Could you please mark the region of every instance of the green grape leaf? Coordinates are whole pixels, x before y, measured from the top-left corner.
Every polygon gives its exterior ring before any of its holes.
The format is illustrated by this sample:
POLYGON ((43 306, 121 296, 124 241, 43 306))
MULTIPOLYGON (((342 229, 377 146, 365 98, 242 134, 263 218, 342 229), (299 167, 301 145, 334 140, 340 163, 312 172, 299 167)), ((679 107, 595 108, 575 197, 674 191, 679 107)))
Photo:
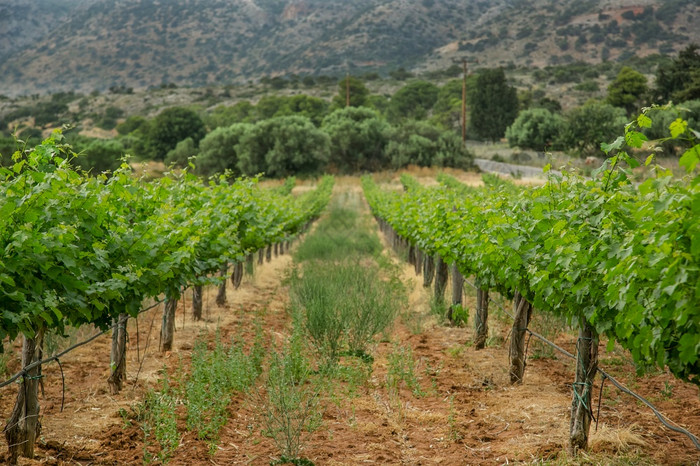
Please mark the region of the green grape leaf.
POLYGON ((679 160, 679 165, 685 169, 687 173, 691 173, 696 167, 700 162, 700 144, 698 144, 685 151, 679 160))
POLYGON ((616 150, 621 148, 623 143, 624 143, 625 139, 623 136, 619 136, 614 142, 610 144, 606 143, 601 143, 601 149, 605 154, 609 154, 611 151, 616 150))
POLYGON ((647 136, 640 132, 636 131, 630 131, 625 133, 625 140, 627 144, 631 147, 636 148, 641 148, 644 142, 648 141, 647 136))
POLYGON ((642 113, 642 114, 639 115, 637 119, 637 123, 640 128, 650 128, 652 125, 652 120, 646 115, 642 113))
POLYGON ((687 131, 688 123, 684 119, 678 118, 669 125, 670 133, 672 138, 676 138, 687 131))

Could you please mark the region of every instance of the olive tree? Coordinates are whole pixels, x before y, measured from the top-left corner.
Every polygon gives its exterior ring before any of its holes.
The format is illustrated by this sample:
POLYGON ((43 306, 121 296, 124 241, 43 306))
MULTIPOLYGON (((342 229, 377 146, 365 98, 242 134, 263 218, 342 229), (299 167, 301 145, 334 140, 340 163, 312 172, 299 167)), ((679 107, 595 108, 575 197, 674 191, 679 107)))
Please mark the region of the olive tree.
POLYGON ((531 108, 521 112, 513 123, 506 131, 506 137, 511 147, 517 147, 536 150, 540 151, 556 145, 562 134, 566 125, 564 118, 557 114, 555 114, 544 108, 531 108))
POLYGON ((321 128, 330 136, 331 148, 330 164, 335 170, 346 173, 380 169, 388 166, 388 160, 385 154, 386 147, 391 126, 373 110, 363 107, 349 107, 336 110, 324 119, 321 128))
POLYGON ((236 149, 238 156, 238 167, 243 174, 254 175, 262 172, 272 177, 284 177, 297 174, 314 174, 322 171, 328 160, 330 144, 329 137, 322 131, 314 126, 312 122, 307 118, 299 116, 281 116, 258 122, 242 135, 236 149))

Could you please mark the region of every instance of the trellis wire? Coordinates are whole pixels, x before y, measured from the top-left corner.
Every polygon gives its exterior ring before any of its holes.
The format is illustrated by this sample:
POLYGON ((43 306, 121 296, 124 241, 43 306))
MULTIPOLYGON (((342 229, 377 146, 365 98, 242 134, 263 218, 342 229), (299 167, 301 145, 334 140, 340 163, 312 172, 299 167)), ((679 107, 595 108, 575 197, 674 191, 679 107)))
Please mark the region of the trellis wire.
MULTIPOLYGON (((673 431, 687 436, 698 450, 700 450, 700 441, 695 435, 683 428, 670 424, 671 421, 667 419, 664 415, 660 413, 656 407, 640 395, 630 390, 601 368, 596 368, 603 378, 603 382, 606 378, 619 390, 635 398, 647 406, 655 415, 663 425, 673 431)), ((543 336, 527 328, 526 331, 544 343, 549 345, 561 353, 572 359, 576 360, 576 356, 552 342, 543 336)), ((496 305, 498 308, 512 319, 515 319, 511 314, 489 296, 489 301, 496 305)), ((465 278, 465 283, 467 283, 476 290, 478 288, 465 278)))

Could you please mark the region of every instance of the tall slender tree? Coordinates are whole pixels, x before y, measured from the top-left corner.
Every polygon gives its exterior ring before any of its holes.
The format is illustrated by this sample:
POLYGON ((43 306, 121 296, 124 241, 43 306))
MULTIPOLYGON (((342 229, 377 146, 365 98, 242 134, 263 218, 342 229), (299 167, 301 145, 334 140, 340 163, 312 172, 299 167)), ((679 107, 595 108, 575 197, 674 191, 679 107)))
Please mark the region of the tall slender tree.
POLYGON ((494 141, 503 137, 507 128, 511 125, 517 116, 519 104, 515 88, 508 85, 505 74, 502 68, 496 69, 486 69, 479 72, 474 93, 470 95, 470 121, 473 134, 478 138, 494 141))

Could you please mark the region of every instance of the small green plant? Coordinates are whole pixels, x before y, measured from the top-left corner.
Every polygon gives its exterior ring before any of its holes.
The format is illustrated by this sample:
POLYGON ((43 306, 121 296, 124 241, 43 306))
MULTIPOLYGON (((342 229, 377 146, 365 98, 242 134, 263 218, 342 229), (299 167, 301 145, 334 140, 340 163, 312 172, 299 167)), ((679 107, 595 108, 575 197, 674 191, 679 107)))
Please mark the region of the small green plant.
POLYGON ((195 344, 192 356, 192 371, 189 378, 185 384, 185 390, 187 410, 187 426, 189 430, 197 432, 198 438, 208 441, 212 454, 216 449, 220 430, 226 422, 228 417, 227 408, 233 392, 242 392, 248 389, 259 375, 259 369, 256 360, 255 351, 251 351, 251 355, 245 354, 241 347, 232 343, 227 350, 221 342, 220 336, 217 331, 215 350, 209 351, 204 340, 200 338, 195 344))
POLYGON ((282 454, 281 459, 286 458, 287 463, 299 459, 303 444, 302 435, 304 431, 312 432, 319 428, 321 423, 321 414, 319 406, 319 391, 310 378, 311 372, 308 363, 300 360, 299 355, 295 355, 292 350, 293 342, 282 353, 272 353, 266 384, 266 395, 262 405, 262 418, 265 430, 265 434, 272 438, 282 454))
POLYGON ((465 345, 453 345, 455 346, 448 347, 446 350, 447 355, 453 358, 457 358, 461 356, 465 349, 465 345))
POLYGON ((387 386, 393 390, 397 390, 402 382, 410 389, 415 396, 419 397, 425 395, 421 388, 416 372, 415 361, 413 356, 413 352, 410 346, 399 345, 395 342, 393 350, 388 356, 387 386))
POLYGON ((438 389, 438 385, 437 383, 439 374, 442 370, 442 362, 440 362, 435 366, 431 365, 429 361, 425 359, 425 365, 424 372, 426 376, 430 379, 431 383, 432 392, 437 395, 438 389))
POLYGON ((445 300, 440 298, 436 298, 435 296, 431 296, 429 304, 430 308, 430 313, 435 316, 439 323, 444 323, 447 315, 447 306, 445 300))
POLYGON ((327 365, 334 365, 346 347, 350 354, 365 354, 375 335, 380 334, 393 322, 402 302, 400 281, 383 279, 376 265, 346 261, 341 263, 329 262, 315 262, 305 264, 301 271, 294 272, 291 282, 292 302, 298 311, 302 311, 302 321, 311 340, 327 365))
POLYGON ((141 427, 144 433, 144 454, 143 458, 144 464, 150 464, 155 461, 165 464, 170 460, 179 444, 179 436, 177 430, 176 400, 172 395, 167 376, 162 379, 162 387, 160 392, 149 390, 146 395, 143 406, 136 409, 142 419, 141 427), (149 450, 157 442, 158 450, 154 455, 149 450))
POLYGON ((461 305, 457 304, 451 306, 451 320, 454 325, 459 326, 466 326, 468 322, 469 314, 469 309, 461 305))
POLYGON ((667 381, 664 382, 664 387, 661 391, 661 396, 662 394, 663 398, 668 399, 672 398, 673 394, 673 385, 667 381))

